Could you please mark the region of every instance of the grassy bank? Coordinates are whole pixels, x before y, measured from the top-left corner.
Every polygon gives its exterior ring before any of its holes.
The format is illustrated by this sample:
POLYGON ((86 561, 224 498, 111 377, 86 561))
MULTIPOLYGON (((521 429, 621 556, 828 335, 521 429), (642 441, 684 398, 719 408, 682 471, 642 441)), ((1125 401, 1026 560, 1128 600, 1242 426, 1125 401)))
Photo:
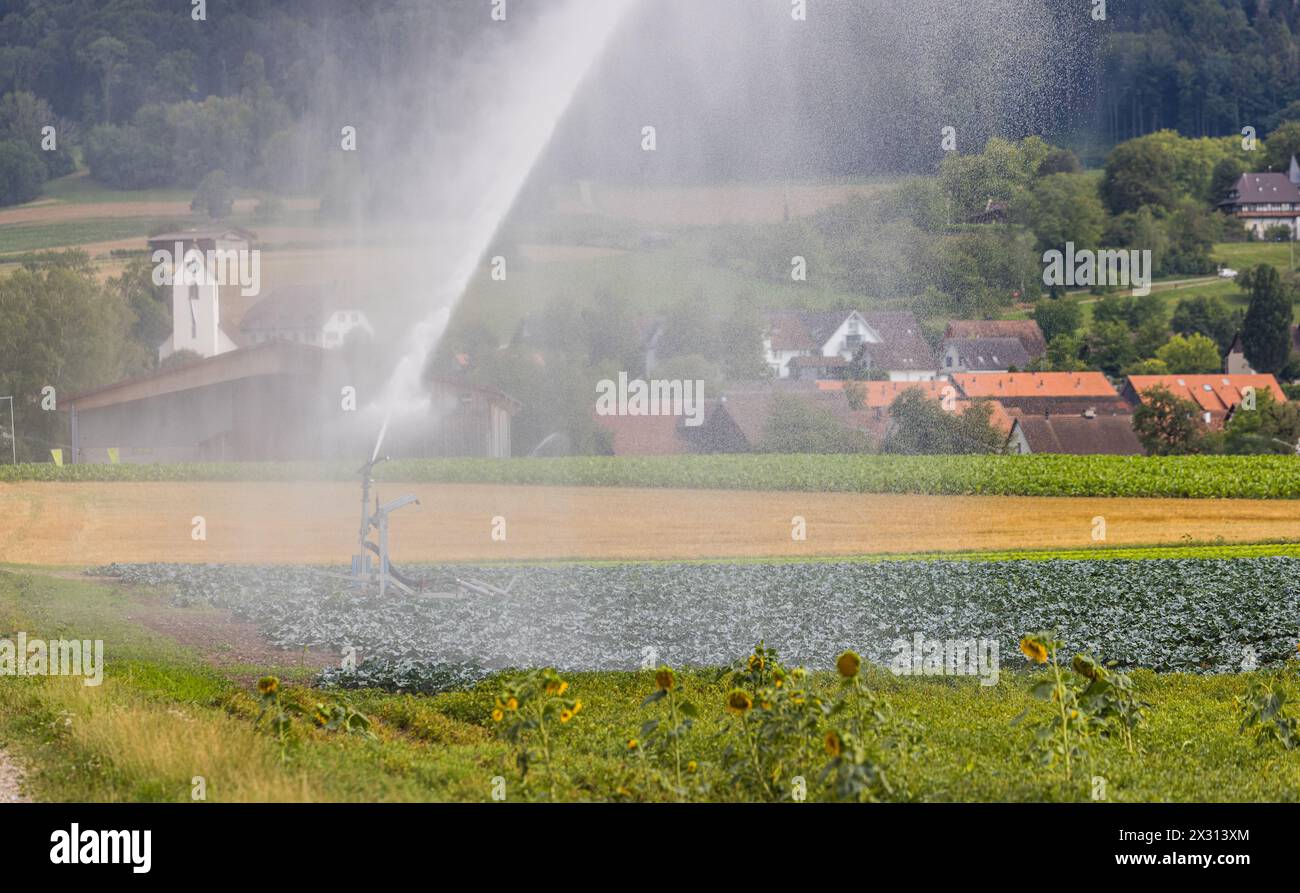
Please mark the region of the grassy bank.
MULTIPOLYGON (((542 459, 428 459, 395 461, 376 470, 379 480, 418 483, 495 483, 499 484, 958 495, 1300 499, 1300 461, 1290 456, 1184 456, 1172 457, 1033 455, 1009 456, 774 455, 772 454, 647 457, 577 457, 542 459)), ((350 461, 321 463, 216 463, 161 465, 80 465, 24 464, 0 467, 0 483, 23 481, 187 481, 354 480, 357 465, 350 461)))
MULTIPOLYGON (((342 693, 308 689, 290 654, 282 667, 213 667, 197 653, 133 626, 122 617, 153 597, 127 588, 33 574, 0 573, 0 624, 7 634, 104 638, 106 651, 105 682, 94 688, 74 679, 0 678, 0 743, 27 766, 30 789, 37 799, 190 802, 196 776, 203 777, 208 800, 489 800, 502 783, 506 799, 546 799, 552 786, 539 762, 523 781, 491 715, 501 680, 489 679, 472 691, 414 696, 371 691, 342 693), (293 718, 284 755, 270 730, 257 727, 256 675, 274 671, 286 679, 282 700, 307 707, 346 703, 370 717, 374 737, 321 730, 305 719, 293 718)), ((1139 755, 1113 742, 1098 742, 1071 781, 1026 757, 1034 724, 1048 717, 1048 707, 1028 695, 1030 673, 1004 671, 998 685, 983 687, 971 678, 897 678, 875 670, 867 680, 900 717, 912 716, 919 730, 920 756, 890 767, 900 789, 917 800, 1087 800, 1093 776, 1103 776, 1110 800, 1293 800, 1300 794, 1300 754, 1257 745, 1237 730, 1240 716, 1232 700, 1245 691, 1249 677, 1134 674, 1141 696, 1151 704, 1149 724, 1138 732, 1139 755)), ((583 709, 570 722, 554 724, 551 741, 554 790, 559 799, 671 800, 672 763, 628 748, 629 739, 644 738, 643 722, 664 716, 664 704, 641 705, 655 687, 653 672, 567 674, 568 696, 581 700, 583 709)), ((728 684, 703 670, 679 674, 676 693, 699 708, 694 726, 681 740, 685 782, 690 799, 734 798, 723 751, 737 733, 739 720, 722 708, 728 684)), ((809 758, 809 799, 824 795, 816 770, 826 759, 818 741, 809 758)), ((830 698, 838 686, 835 677, 818 673, 809 688, 830 698)), ((1002 656, 1006 667, 1025 665, 1019 654, 1002 656)))

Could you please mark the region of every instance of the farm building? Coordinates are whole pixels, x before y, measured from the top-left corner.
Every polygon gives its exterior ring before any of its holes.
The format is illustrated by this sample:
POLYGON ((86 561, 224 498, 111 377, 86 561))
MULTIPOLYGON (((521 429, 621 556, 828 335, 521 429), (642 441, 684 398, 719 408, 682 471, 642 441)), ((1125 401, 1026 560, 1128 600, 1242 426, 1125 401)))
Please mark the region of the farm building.
POLYGON ((1041 416, 1019 415, 1015 417, 1010 436, 1010 451, 1017 454, 1048 453, 1079 455, 1099 454, 1112 455, 1141 455, 1145 452, 1132 427, 1132 417, 1128 415, 1114 415, 1104 416, 1091 412, 1086 412, 1081 415, 1063 416, 1041 416))
MULTIPOLYGON (((196 461, 276 461, 318 459, 357 455, 376 432, 360 430, 356 414, 346 411, 341 395, 352 377, 335 352, 283 341, 275 341, 171 367, 70 397, 59 406, 69 412, 73 462, 166 463, 196 461)), ((439 414, 435 422, 394 430, 387 450, 395 456, 510 456, 510 420, 519 405, 498 391, 437 379, 431 383, 431 413, 439 414)))

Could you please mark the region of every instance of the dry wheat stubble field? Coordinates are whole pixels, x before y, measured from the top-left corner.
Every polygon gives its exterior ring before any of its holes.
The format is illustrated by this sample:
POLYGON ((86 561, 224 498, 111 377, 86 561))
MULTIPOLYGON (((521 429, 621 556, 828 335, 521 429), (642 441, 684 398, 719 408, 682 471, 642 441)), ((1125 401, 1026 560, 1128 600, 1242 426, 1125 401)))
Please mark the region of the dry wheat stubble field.
MULTIPOLYGON (((964 550, 1089 547, 1095 516, 1106 518, 1106 545, 1138 545, 1222 539, 1231 543, 1300 538, 1300 507, 1291 501, 896 495, 615 488, 381 483, 383 499, 414 492, 423 504, 399 512, 393 523, 393 550, 397 559, 422 562, 527 559, 672 559, 787 556, 802 557, 964 550), (792 539, 791 521, 796 515, 807 519, 807 541, 792 539), (506 542, 492 541, 492 517, 506 518, 506 542)), ((83 566, 111 562, 346 563, 354 548, 359 511, 357 485, 344 482, 298 483, 148 483, 0 483, 0 563, 83 566), (192 538, 192 522, 199 515, 206 522, 206 541, 192 538)))

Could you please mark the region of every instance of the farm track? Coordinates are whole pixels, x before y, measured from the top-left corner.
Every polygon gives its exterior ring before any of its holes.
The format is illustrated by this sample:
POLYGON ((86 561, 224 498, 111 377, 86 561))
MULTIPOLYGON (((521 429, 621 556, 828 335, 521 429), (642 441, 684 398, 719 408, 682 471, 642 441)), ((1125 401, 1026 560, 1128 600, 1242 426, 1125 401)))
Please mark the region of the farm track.
MULTIPOLYGON (((890 495, 393 483, 379 485, 382 499, 413 492, 423 505, 401 511, 393 521, 393 557, 410 562, 564 559, 664 559, 831 556, 970 550, 1091 547, 1094 517, 1105 518, 1107 546, 1207 541, 1246 542, 1300 538, 1300 507, 1291 501, 890 495), (796 542, 791 534, 794 516, 806 519, 808 539, 796 542), (491 539, 493 517, 506 520, 506 541, 491 539)), ((88 565, 112 562, 217 562, 283 564, 345 564, 354 550, 358 507, 356 486, 349 483, 145 483, 25 483, 0 485, 0 562, 49 565, 88 565), (206 522, 206 541, 192 539, 192 521, 198 515, 206 522)))

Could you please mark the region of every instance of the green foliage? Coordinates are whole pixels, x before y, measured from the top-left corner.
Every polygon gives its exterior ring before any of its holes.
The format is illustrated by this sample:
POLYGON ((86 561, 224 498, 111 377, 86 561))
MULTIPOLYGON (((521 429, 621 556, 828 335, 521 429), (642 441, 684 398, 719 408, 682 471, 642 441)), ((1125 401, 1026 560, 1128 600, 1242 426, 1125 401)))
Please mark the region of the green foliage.
POLYGON ((500 724, 502 736, 513 746, 514 760, 522 781, 527 782, 531 766, 540 759, 546 774, 547 789, 551 800, 556 799, 556 779, 553 765, 557 732, 561 726, 567 725, 582 709, 582 701, 564 696, 570 685, 553 669, 547 668, 505 678, 491 714, 494 721, 500 724))
MULTIPOLYGON (((1020 642, 1020 649, 1033 664, 1047 664, 1049 677, 1035 681, 1030 687, 1031 695, 1049 705, 1049 717, 1034 728, 1033 752, 1044 766, 1062 765, 1066 782, 1072 781, 1074 769, 1080 762, 1091 757, 1090 748, 1098 738, 1115 737, 1131 753, 1138 752, 1134 733, 1145 723, 1150 705, 1138 698, 1130 675, 1103 667, 1092 655, 1076 654, 1069 666, 1070 674, 1063 672, 1058 653, 1064 646, 1053 633, 1042 631, 1025 635, 1020 642)), ((1014 725, 1028 714, 1028 709, 1016 718, 1014 725)))
POLYGON ((205 213, 212 218, 224 218, 230 215, 233 204, 233 199, 230 182, 225 172, 218 169, 210 172, 203 179, 191 203, 191 210, 205 213))
POLYGON ((1137 211, 1145 205, 1171 209, 1177 197, 1174 160, 1168 152, 1148 137, 1122 143, 1113 150, 1107 160, 1100 191, 1101 198, 1110 212, 1115 215, 1137 211))
POLYGON ((20 204, 36 199, 47 176, 47 170, 41 158, 24 143, 14 140, 0 141, 0 205, 20 204))
POLYGON ((1072 336, 1082 324, 1083 310, 1075 299, 1067 297, 1041 299, 1035 303, 1031 316, 1038 324, 1047 342, 1051 342, 1059 336, 1072 336))
POLYGON ((1099 246, 1105 221, 1105 211, 1099 198, 1093 178, 1083 174, 1059 173, 1039 178, 1028 189, 1019 205, 1017 217, 1037 235, 1039 251, 1064 250, 1067 242, 1083 247, 1099 246))
POLYGON ((1157 386, 1144 391, 1142 403, 1134 410, 1133 427, 1139 440, 1150 455, 1155 456, 1179 455, 1195 451, 1201 432, 1201 426, 1198 420, 1199 409, 1193 402, 1180 398, 1163 386, 1157 386))
POLYGON ((928 398, 920 389, 908 389, 898 396, 890 407, 891 428, 883 446, 885 452, 917 455, 924 454, 939 454, 950 455, 1002 452, 1006 443, 1006 436, 990 423, 992 406, 976 400, 959 411, 945 409, 941 401, 928 398))
POLYGON ((1169 373, 1178 374, 1207 374, 1221 371, 1222 364, 1217 345, 1209 337, 1199 334, 1193 334, 1189 336, 1176 335, 1167 343, 1156 351, 1156 357, 1165 364, 1169 373))
POLYGON ((1198 296, 1181 300, 1177 304, 1170 321, 1170 327, 1176 334, 1201 334, 1213 339, 1221 354, 1226 353, 1233 339, 1241 327, 1243 318, 1241 311, 1231 308, 1220 299, 1213 296, 1198 296))
POLYGON ((1275 671, 1255 674, 1251 677, 1247 691, 1235 700, 1243 716, 1239 730, 1242 734, 1253 729, 1257 745, 1275 744, 1285 750, 1294 750, 1300 743, 1300 725, 1295 717, 1288 712, 1289 695, 1286 683, 1289 677, 1295 675, 1294 662, 1289 662, 1287 666, 1275 671))
POLYGON ((1291 337, 1290 330, 1294 297, 1292 289, 1282 281, 1275 267, 1261 265, 1238 276, 1238 284, 1250 293, 1250 301, 1243 325, 1242 340, 1246 359, 1258 373, 1271 373, 1279 371, 1288 361, 1291 349, 1291 337))
POLYGON ((64 432, 65 416, 42 407, 46 387, 53 387, 56 399, 122 377, 128 371, 144 368, 150 360, 144 349, 130 338, 137 320, 123 292, 102 286, 97 280, 85 253, 68 252, 47 257, 0 280, 0 356, 5 359, 0 371, 0 394, 14 396, 19 458, 47 457, 49 449, 67 445, 64 432))
POLYGON ((1294 403, 1278 401, 1270 389, 1257 389, 1255 393, 1255 405, 1252 410, 1240 405, 1228 420, 1218 445, 1218 451, 1233 454, 1258 454, 1273 453, 1283 455, 1295 455, 1300 441, 1300 407, 1294 403))
POLYGON ((775 394, 771 399, 771 409, 768 422, 758 451, 769 453, 846 453, 869 452, 873 446, 865 433, 850 428, 826 408, 787 394, 775 394))
MULTIPOLYGON (((655 457, 588 456, 539 459, 417 459, 393 461, 376 471, 377 480, 396 482, 490 483, 504 485, 647 487, 921 494, 1195 498, 1300 499, 1300 464, 1285 456, 1132 456, 1039 454, 1022 456, 982 455, 953 456, 752 454, 655 457)), ((0 483, 27 481, 354 481, 356 463, 198 463, 169 465, 91 464, 56 466, 47 462, 40 464, 0 465, 0 483)))
POLYGON ((644 761, 647 752, 656 754, 660 767, 671 771, 669 787, 678 800, 687 800, 691 791, 685 779, 692 774, 695 761, 683 763, 682 744, 691 731, 699 712, 695 705, 679 693, 679 677, 670 667, 660 666, 655 672, 656 690, 641 703, 642 709, 661 702, 665 704, 665 718, 651 719, 642 724, 639 739, 629 741, 628 750, 644 761))

